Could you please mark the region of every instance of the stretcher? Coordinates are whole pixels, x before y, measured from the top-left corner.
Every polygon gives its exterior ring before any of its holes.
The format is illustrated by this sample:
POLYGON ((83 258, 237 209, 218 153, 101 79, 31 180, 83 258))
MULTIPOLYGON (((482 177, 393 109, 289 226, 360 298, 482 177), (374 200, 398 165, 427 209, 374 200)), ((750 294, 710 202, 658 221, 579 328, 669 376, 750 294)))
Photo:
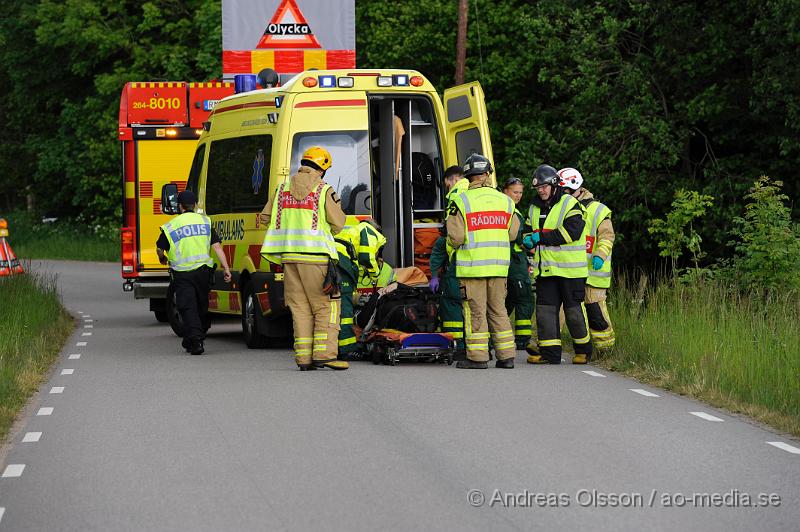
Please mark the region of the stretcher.
POLYGON ((407 333, 395 330, 388 329, 369 332, 366 340, 367 358, 371 358, 374 364, 384 364, 393 366, 402 360, 407 361, 415 361, 445 363, 449 365, 453 363, 455 351, 455 344, 453 336, 449 333, 407 333))

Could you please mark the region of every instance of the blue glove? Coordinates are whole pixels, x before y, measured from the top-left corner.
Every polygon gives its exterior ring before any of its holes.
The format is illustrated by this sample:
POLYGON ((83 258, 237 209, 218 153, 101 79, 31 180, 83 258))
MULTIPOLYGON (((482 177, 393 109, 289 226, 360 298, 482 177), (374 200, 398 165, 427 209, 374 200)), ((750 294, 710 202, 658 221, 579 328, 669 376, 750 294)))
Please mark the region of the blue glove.
POLYGON ((605 261, 601 257, 597 256, 594 256, 592 260, 592 266, 595 271, 599 270, 602 268, 605 261))
POLYGON ((440 281, 438 277, 434 277, 430 280, 429 285, 429 287, 431 291, 435 293, 437 292, 439 287, 440 281))
POLYGON ((534 248, 538 244, 540 237, 539 231, 534 233, 525 235, 523 238, 523 245, 526 249, 530 250, 534 248))

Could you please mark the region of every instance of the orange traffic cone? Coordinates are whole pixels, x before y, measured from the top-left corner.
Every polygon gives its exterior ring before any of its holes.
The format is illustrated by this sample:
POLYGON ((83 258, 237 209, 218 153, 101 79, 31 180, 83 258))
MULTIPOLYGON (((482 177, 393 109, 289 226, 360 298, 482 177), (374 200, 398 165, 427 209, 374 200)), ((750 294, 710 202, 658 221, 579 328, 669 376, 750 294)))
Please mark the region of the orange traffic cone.
POLYGON ((24 273, 24 271, 7 240, 8 234, 8 225, 6 219, 0 219, 0 277, 24 273))

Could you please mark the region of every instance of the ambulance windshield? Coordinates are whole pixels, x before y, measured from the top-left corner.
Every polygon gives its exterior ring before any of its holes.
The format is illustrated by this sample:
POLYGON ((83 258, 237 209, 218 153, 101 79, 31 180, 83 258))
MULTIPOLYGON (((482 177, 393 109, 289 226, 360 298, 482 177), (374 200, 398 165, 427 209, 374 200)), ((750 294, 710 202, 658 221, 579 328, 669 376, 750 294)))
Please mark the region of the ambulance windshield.
POLYGON ((332 159, 332 166, 328 169, 324 178, 325 182, 332 186, 340 197, 342 206, 346 214, 355 215, 371 214, 371 206, 369 148, 367 131, 336 131, 328 132, 298 133, 294 138, 291 162, 291 172, 294 173, 299 169, 301 156, 305 150, 313 146, 321 146, 330 152, 332 159))

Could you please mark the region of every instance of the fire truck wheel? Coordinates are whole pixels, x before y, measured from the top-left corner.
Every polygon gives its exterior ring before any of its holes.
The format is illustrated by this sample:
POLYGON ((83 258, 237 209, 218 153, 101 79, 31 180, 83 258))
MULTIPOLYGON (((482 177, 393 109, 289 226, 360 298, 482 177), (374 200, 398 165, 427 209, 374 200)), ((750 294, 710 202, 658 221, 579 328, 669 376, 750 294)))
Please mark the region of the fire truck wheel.
POLYGON ((177 336, 182 337, 183 335, 183 326, 181 317, 177 309, 175 292, 171 283, 167 291, 166 304, 166 317, 173 331, 177 336))
POLYGON ((244 287, 242 301, 243 301, 242 310, 242 326, 243 334, 247 347, 251 349, 265 348, 268 343, 268 338, 259 332, 257 326, 257 312, 260 312, 256 295, 251 282, 248 282, 244 287))

